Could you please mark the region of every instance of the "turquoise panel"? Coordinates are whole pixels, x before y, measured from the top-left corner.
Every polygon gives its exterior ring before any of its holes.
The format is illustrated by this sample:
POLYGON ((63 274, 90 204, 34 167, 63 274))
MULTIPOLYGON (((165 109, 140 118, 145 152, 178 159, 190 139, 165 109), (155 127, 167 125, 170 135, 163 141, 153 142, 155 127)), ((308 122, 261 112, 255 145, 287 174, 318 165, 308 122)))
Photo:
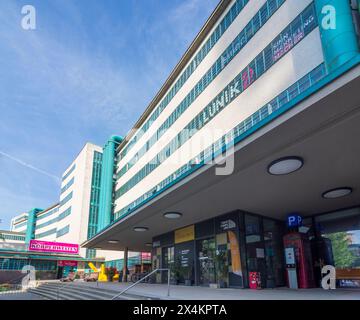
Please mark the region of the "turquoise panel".
POLYGON ((123 138, 116 136, 112 136, 105 145, 103 149, 103 157, 101 175, 100 191, 99 210, 99 217, 97 229, 97 232, 99 232, 110 224, 112 215, 113 201, 114 174, 115 166, 115 155, 117 146, 122 142, 123 138))
POLYGON ((36 216, 38 212, 44 211, 41 209, 35 208, 31 210, 28 213, 27 229, 26 232, 25 241, 27 244, 31 242, 29 241, 35 238, 35 232, 36 216))
POLYGON ((350 4, 350 2, 345 0, 315 0, 317 15, 319 21, 319 25, 323 50, 326 66, 328 71, 331 72, 356 56, 359 50, 350 4))

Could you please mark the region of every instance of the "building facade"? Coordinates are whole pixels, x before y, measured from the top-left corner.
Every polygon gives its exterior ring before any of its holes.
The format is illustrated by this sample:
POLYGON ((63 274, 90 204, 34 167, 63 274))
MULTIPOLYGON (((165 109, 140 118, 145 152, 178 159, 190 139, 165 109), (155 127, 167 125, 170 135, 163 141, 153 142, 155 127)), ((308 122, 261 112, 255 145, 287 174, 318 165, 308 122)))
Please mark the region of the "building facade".
MULTIPOLYGON (((296 237, 306 248, 312 239, 319 240, 332 233, 358 232, 360 218, 357 209, 360 171, 358 161, 360 151, 354 137, 359 134, 359 97, 356 91, 359 84, 359 5, 357 1, 323 0, 222 0, 219 4, 154 99, 129 133, 116 147, 112 210, 104 211, 96 233, 82 244, 88 248, 100 246, 105 249, 152 251, 154 268, 176 267, 179 261, 183 269, 182 278, 196 284, 212 283, 221 278, 232 287, 249 287, 251 272, 260 272, 262 286, 281 286, 286 282, 286 249, 291 249, 296 237), (329 218, 345 210, 353 215, 331 230, 322 214, 327 213, 329 218), (288 216, 303 218, 305 224, 294 227, 286 221, 288 216), (216 268, 216 260, 226 266, 226 271, 216 268), (295 234, 286 238, 288 231, 295 234)), ((301 268, 304 279, 298 281, 301 287, 315 286, 314 267, 309 249, 301 268)))
MULTIPOLYGON (((99 207, 104 204, 101 191, 102 185, 108 183, 106 179, 108 163, 102 161, 104 149, 106 157, 114 162, 114 155, 108 155, 108 144, 103 148, 88 142, 65 171, 62 177, 59 202, 44 210, 36 208, 15 217, 11 220, 11 232, 2 232, 0 238, 0 251, 8 253, 0 265, 0 270, 5 270, 26 265, 25 261, 36 260, 28 250, 30 241, 34 240, 52 243, 74 244, 79 245, 97 233, 99 218, 99 207), (12 249, 14 250, 13 254, 17 256, 21 253, 32 258, 22 258, 23 264, 9 258, 12 249), (104 177, 102 182, 103 173, 104 177)), ((56 261, 73 260, 78 261, 77 266, 78 271, 90 270, 87 262, 92 262, 96 265, 108 261, 107 265, 120 264, 123 260, 123 251, 103 250, 99 248, 88 249, 80 247, 77 256, 51 255, 51 261, 48 265, 52 272, 57 269, 56 261)), ((133 252, 129 255, 134 261, 140 257, 139 253, 133 252)), ((110 141, 121 139, 113 136, 110 141)), ((112 174, 111 175, 110 185, 112 191, 112 174)), ((109 202, 111 207, 111 198, 105 198, 109 202)))

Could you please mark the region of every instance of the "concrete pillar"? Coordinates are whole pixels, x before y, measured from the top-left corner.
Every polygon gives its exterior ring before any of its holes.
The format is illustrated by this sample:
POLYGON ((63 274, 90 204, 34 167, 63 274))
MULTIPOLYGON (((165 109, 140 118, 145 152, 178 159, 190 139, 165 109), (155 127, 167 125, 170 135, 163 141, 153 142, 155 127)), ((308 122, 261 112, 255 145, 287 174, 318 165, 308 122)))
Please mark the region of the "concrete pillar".
POLYGON ((328 72, 331 72, 339 67, 359 54, 359 50, 355 28, 353 21, 350 3, 348 0, 315 0, 316 12, 318 19, 322 45, 326 65, 328 72))
POLYGON ((124 260, 123 271, 123 277, 122 282, 127 282, 128 280, 127 274, 128 268, 128 249, 127 246, 124 250, 124 257, 123 262, 124 260))

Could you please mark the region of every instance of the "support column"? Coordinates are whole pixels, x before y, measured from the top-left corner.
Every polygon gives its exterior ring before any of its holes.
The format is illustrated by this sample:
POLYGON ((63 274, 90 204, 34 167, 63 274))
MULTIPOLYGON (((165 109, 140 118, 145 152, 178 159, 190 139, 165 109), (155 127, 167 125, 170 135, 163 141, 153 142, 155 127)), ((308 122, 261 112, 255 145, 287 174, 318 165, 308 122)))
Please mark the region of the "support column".
POLYGON ((128 249, 127 246, 124 250, 124 257, 123 262, 124 260, 123 271, 123 277, 122 282, 127 282, 128 280, 127 274, 128 270, 128 249))
POLYGON ((331 72, 353 58, 359 53, 359 49, 349 0, 315 0, 316 10, 319 23, 319 26, 325 62, 328 72, 331 72))
POLYGON ((35 238, 36 214, 40 212, 44 210, 43 209, 35 208, 28 212, 28 217, 26 233, 25 238, 25 243, 28 244, 31 242, 29 241, 35 238))
POLYGON ((114 172, 115 168, 115 160, 116 150, 117 146, 121 143, 123 139, 117 136, 112 136, 105 145, 103 149, 103 154, 101 174, 100 190, 99 209, 99 216, 98 221, 97 232, 99 232, 108 226, 111 222, 111 218, 113 203, 114 172))

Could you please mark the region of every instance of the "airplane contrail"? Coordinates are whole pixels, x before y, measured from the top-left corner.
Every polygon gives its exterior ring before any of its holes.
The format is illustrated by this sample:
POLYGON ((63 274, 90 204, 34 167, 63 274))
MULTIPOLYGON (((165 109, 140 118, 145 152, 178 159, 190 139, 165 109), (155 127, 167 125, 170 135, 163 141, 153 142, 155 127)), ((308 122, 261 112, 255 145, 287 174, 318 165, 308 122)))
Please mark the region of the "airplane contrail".
POLYGON ((61 180, 59 177, 45 171, 23 161, 22 160, 15 157, 2 151, 0 151, 0 155, 1 155, 10 159, 25 167, 33 170, 37 172, 47 176, 56 180, 56 182, 60 182, 61 180))

